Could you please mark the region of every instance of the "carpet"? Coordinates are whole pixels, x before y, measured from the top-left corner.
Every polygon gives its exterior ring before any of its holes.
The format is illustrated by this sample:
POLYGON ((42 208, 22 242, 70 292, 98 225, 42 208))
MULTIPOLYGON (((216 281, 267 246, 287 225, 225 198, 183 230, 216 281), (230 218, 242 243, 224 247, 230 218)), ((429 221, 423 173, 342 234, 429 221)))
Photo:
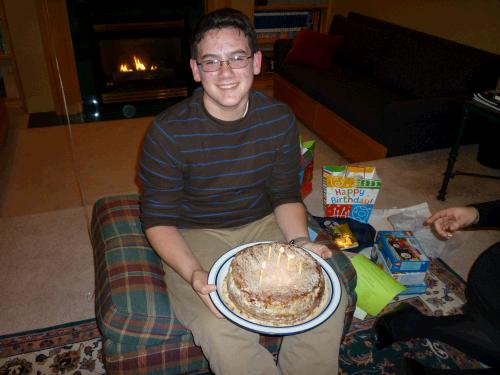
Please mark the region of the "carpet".
MULTIPOLYGON (((71 374, 75 375, 92 374, 105 374, 102 362, 102 341, 94 319, 91 319, 48 328, 0 337, 0 374, 71 374)), ((341 348, 340 365, 342 374, 399 374, 402 358, 408 356, 429 367, 447 369, 481 368, 481 363, 442 343, 425 339, 416 339, 403 343, 398 343, 381 351, 374 349, 371 328, 376 318, 362 320, 355 319, 341 348)), ((464 300, 464 281, 446 266, 445 262, 434 259, 431 264, 427 279, 429 287, 426 294, 404 299, 426 314, 436 316, 453 314, 459 312, 464 300)), ((384 311, 392 310, 402 299, 389 304, 384 311)))

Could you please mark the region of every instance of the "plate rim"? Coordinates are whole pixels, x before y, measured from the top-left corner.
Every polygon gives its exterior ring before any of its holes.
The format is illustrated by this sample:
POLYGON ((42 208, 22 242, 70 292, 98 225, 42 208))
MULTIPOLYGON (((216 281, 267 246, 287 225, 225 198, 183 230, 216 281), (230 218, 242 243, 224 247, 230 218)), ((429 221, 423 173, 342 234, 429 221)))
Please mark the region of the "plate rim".
POLYGON ((218 275, 228 261, 234 257, 239 252, 251 246, 262 244, 279 242, 281 241, 260 241, 243 244, 229 250, 217 259, 210 269, 208 279, 208 284, 215 284, 217 289, 209 294, 210 299, 222 315, 233 323, 246 329, 259 333, 270 335, 282 335, 282 336, 300 333, 313 329, 321 324, 334 314, 340 304, 342 296, 342 289, 338 275, 332 267, 323 259, 318 255, 307 248, 299 247, 308 253, 318 262, 328 278, 330 282, 331 290, 330 300, 324 308, 322 312, 314 318, 303 323, 289 326, 274 327, 252 322, 239 316, 227 307, 219 293, 219 285, 217 285, 218 275))

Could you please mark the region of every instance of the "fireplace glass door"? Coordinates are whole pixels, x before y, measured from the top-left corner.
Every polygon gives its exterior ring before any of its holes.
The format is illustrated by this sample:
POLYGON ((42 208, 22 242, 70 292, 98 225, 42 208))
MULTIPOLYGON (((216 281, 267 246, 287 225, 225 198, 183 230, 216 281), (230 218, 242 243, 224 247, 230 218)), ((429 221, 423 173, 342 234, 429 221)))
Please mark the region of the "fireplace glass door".
POLYGON ((102 104, 111 103, 184 97, 188 95, 187 83, 188 77, 187 64, 186 39, 182 29, 169 29, 165 30, 157 25, 148 28, 148 24, 141 24, 139 31, 136 26, 119 25, 118 31, 116 25, 95 25, 97 30, 105 30, 95 34, 98 54, 95 59, 100 78, 99 82, 102 104))

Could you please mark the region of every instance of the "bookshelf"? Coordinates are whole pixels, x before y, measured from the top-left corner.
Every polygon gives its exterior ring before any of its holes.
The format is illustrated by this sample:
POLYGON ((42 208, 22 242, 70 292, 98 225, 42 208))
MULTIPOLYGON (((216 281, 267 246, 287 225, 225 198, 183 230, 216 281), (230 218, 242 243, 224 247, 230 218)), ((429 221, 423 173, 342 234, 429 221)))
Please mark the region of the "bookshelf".
POLYGON ((0 98, 7 107, 14 106, 24 108, 24 96, 16 62, 15 55, 10 36, 9 26, 7 21, 5 5, 3 0, 0 0, 0 98))
MULTIPOLYGON (((317 1, 309 1, 305 0, 300 2, 283 0, 281 1, 269 1, 267 5, 255 5, 255 0, 207 0, 207 11, 211 11, 223 7, 231 7, 239 10, 246 14, 255 23, 255 15, 261 12, 273 12, 277 13, 298 12, 314 12, 317 18, 315 26, 320 32, 326 33, 333 14, 333 0, 317 1)), ((273 45, 275 40, 281 37, 281 33, 273 35, 260 35, 257 40, 259 48, 262 51, 265 62, 261 74, 254 79, 254 87, 271 95, 273 92, 273 77, 272 68, 273 54, 273 45)))
POLYGON ((326 3, 306 2, 292 2, 286 3, 285 1, 281 3, 274 3, 267 5, 254 6, 253 15, 253 19, 257 34, 257 43, 263 55, 262 73, 256 78, 257 86, 262 86, 267 88, 270 93, 273 90, 272 85, 274 65, 273 46, 275 41, 278 39, 294 38, 296 34, 301 28, 305 27, 315 31, 323 32, 327 32, 328 24, 328 18, 330 10, 330 2, 326 3))

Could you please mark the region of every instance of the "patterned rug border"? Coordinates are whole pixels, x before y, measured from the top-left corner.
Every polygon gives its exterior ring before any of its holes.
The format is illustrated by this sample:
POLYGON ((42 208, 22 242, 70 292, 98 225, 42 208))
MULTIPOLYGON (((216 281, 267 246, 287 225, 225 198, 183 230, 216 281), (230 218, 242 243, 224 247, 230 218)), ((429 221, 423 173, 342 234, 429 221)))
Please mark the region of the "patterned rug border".
POLYGON ((47 327, 0 336, 0 358, 5 358, 13 356, 42 350, 90 340, 101 336, 95 317, 83 320, 47 327))
POLYGON ((95 316, 94 318, 90 318, 77 321, 74 321, 47 327, 30 330, 23 331, 2 335, 0 335, 0 341, 14 336, 31 335, 37 334, 39 333, 43 333, 47 331, 58 329, 62 329, 77 325, 84 324, 96 321, 95 316))

